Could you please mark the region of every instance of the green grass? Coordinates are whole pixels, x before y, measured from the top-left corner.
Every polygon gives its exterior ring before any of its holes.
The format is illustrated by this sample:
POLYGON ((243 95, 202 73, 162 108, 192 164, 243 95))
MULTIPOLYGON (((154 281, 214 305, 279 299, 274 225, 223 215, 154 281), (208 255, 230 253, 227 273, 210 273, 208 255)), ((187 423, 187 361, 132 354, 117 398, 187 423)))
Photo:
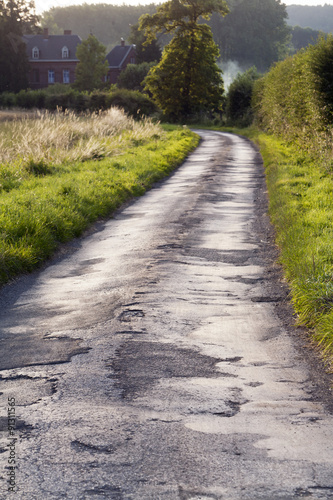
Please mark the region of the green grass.
MULTIPOLYGON (((91 159, 70 160, 72 153, 67 147, 68 158, 62 161, 63 153, 56 150, 51 155, 49 149, 45 148, 45 155, 36 160, 30 153, 13 156, 12 164, 7 154, 0 167, 0 285, 14 277, 34 269, 52 255, 60 244, 80 235, 88 226, 99 218, 108 216, 125 201, 133 197, 142 195, 156 181, 167 175, 184 160, 187 155, 198 143, 198 137, 185 128, 178 127, 166 132, 158 125, 139 123, 134 131, 122 126, 111 138, 112 150, 95 157, 90 146, 94 138, 88 134, 86 138, 91 159)), ((15 144, 10 147, 15 153, 15 144)), ((77 144, 73 141, 75 149, 77 144)))

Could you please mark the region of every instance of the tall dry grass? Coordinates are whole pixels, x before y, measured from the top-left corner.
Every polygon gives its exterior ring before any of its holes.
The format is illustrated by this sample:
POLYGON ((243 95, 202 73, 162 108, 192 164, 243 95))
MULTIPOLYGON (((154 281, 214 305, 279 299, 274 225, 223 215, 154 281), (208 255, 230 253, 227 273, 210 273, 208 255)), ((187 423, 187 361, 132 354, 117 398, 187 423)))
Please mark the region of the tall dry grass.
POLYGON ((64 163, 111 156, 120 153, 127 146, 134 142, 144 142, 163 133, 159 125, 154 123, 149 119, 137 121, 129 117, 121 110, 117 108, 112 108, 103 112, 78 115, 70 111, 52 113, 48 112, 39 112, 35 119, 26 118, 15 121, 7 122, 0 127, 0 164, 6 165, 16 163, 22 166, 33 163, 43 163, 49 165, 58 165, 64 163))

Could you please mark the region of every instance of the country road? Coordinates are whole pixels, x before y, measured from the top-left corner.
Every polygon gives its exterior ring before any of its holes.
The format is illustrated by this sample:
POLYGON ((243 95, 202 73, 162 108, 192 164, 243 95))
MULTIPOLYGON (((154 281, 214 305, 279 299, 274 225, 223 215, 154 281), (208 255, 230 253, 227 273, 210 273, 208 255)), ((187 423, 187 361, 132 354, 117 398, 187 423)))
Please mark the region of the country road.
POLYGON ((0 291, 0 335, 1 449, 0 498, 36 500, 61 499, 164 500, 333 499, 333 438, 332 393, 320 363, 293 324, 286 285, 282 280, 266 210, 264 174, 260 155, 249 141, 235 135, 201 130, 201 145, 174 174, 137 200, 120 209, 110 221, 100 222, 85 236, 67 245, 44 269, 7 286, 0 291), (9 430, 7 410, 16 421, 16 429, 9 430), (15 460, 10 470, 9 459, 15 460))

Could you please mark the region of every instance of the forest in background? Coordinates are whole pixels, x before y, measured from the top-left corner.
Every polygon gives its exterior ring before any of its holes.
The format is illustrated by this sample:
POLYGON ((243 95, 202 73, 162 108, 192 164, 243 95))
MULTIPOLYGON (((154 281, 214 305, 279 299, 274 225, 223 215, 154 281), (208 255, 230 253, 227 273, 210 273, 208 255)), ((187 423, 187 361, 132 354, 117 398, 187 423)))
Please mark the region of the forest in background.
MULTIPOLYGON (((316 7, 292 6, 287 8, 274 0, 228 0, 231 12, 224 18, 214 13, 209 23, 215 40, 220 50, 222 61, 237 61, 240 67, 246 69, 254 65, 261 71, 265 71, 275 62, 317 40, 320 29, 328 32, 333 30, 333 6, 316 7), (326 21, 324 28, 322 20, 326 21), (312 14, 307 16, 308 11, 312 14)), ((114 46, 119 43, 121 38, 129 39, 132 25, 136 25, 140 16, 147 13, 152 15, 156 10, 156 4, 152 3, 148 5, 130 6, 126 5, 86 4, 63 7, 55 7, 43 13, 41 21, 43 27, 48 27, 51 34, 62 34, 64 29, 70 29, 84 40, 91 32, 106 46, 108 52, 114 46)), ((160 45, 164 46, 170 39, 162 36, 159 40, 160 45)))
POLYGON ((333 32, 333 5, 326 4, 322 6, 292 5, 287 7, 288 19, 288 24, 292 26, 299 26, 305 28, 309 27, 315 30, 322 31, 326 33, 330 33, 333 32))

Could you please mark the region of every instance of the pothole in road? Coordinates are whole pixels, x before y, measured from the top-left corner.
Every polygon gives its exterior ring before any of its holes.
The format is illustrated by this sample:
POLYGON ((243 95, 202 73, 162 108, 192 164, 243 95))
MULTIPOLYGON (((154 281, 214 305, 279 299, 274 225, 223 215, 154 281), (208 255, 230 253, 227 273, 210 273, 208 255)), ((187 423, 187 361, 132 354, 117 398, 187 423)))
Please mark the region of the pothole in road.
POLYGON ((218 497, 214 494, 205 493, 201 493, 192 491, 187 491, 185 490, 181 487, 179 487, 179 496, 180 500, 217 500, 218 497))
POLYGON ((193 350, 178 348, 171 344, 163 344, 156 342, 133 341, 132 340, 125 343, 117 352, 117 356, 107 365, 112 369, 114 374, 109 377, 115 379, 117 387, 121 389, 124 398, 132 399, 144 393, 157 383, 161 379, 203 377, 212 378, 219 378, 226 375, 220 372, 216 366, 222 359, 203 355, 193 350))
POLYGON ((114 333, 117 335, 146 335, 149 333, 145 330, 122 330, 124 331, 118 331, 114 333))
POLYGON ((11 377, 5 378, 0 377, 0 389, 1 393, 9 397, 14 397, 16 401, 16 406, 29 406, 35 404, 43 398, 53 396, 57 391, 57 384, 58 380, 57 378, 37 377, 32 377, 28 375, 16 375, 11 377))
POLYGON ((240 410, 241 405, 245 403, 245 402, 239 403, 241 402, 230 401, 230 400, 225 402, 228 408, 228 410, 220 412, 218 412, 212 413, 216 416, 221 417, 225 417, 229 418, 234 416, 241 411, 240 410))
POLYGON ((225 358, 220 361, 223 362, 230 362, 232 363, 241 361, 243 358, 244 357, 237 356, 235 357, 225 358))
POLYGON ((123 496, 119 487, 110 485, 104 485, 104 486, 93 488, 95 489, 85 490, 85 494, 90 496, 89 497, 89 498, 95 496, 101 497, 110 498, 113 500, 122 500, 123 496))
POLYGON ((174 249, 178 249, 183 248, 182 245, 176 244, 177 243, 173 243, 171 244, 167 244, 158 246, 157 249, 169 250, 174 249))
POLYGON ((118 317, 119 321, 128 322, 133 321, 131 320, 136 319, 144 317, 145 315, 143 311, 138 309, 130 309, 122 312, 118 317))
POLYGON ((106 446, 99 446, 86 443, 76 440, 71 442, 71 445, 74 450, 80 452, 101 453, 111 454, 115 452, 117 450, 112 445, 106 446))

